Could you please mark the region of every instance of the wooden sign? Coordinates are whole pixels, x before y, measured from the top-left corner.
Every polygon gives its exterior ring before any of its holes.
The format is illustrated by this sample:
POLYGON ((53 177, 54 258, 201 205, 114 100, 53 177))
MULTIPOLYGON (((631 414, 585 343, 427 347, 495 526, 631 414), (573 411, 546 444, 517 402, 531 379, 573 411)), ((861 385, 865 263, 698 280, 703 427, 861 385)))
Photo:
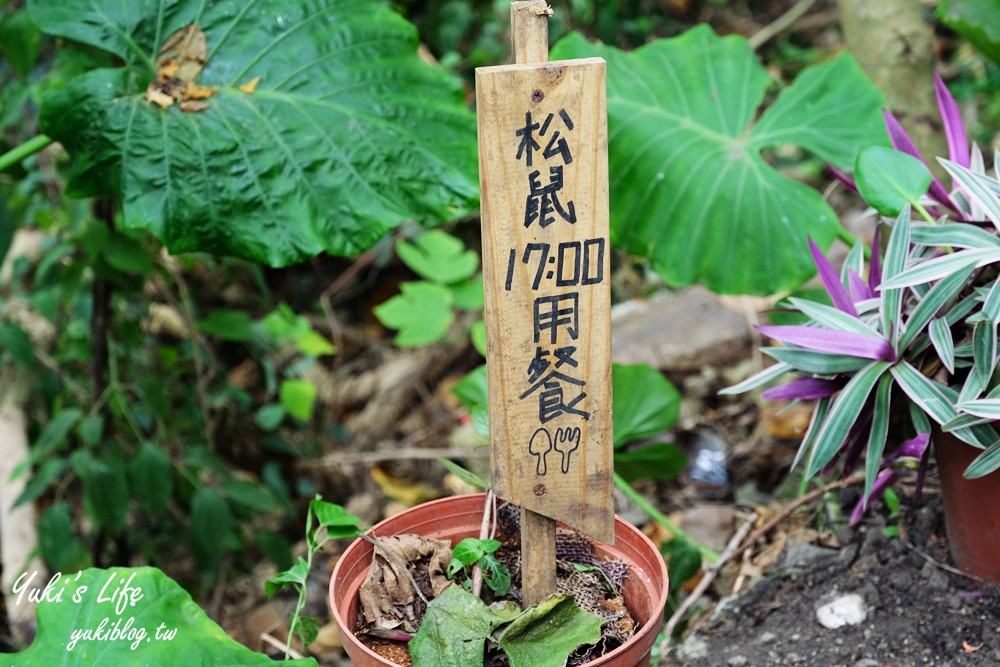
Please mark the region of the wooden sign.
POLYGON ((605 543, 614 542, 611 371, 606 102, 606 66, 602 58, 532 63, 477 69, 476 76, 487 337, 492 483, 495 494, 532 512, 563 522, 605 543))

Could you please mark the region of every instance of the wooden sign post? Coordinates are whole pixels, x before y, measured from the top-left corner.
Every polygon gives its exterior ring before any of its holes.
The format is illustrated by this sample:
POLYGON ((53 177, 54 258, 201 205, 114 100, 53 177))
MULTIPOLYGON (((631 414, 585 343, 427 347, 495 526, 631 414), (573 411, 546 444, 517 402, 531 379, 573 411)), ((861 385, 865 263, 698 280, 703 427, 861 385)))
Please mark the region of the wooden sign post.
POLYGON ((555 591, 555 520, 560 521, 606 543, 614 542, 611 369, 606 94, 606 67, 603 58, 548 62, 547 18, 551 11, 543 0, 512 3, 512 28, 515 65, 476 69, 488 376, 493 490, 497 496, 522 507, 522 580, 525 604, 532 605, 555 591))

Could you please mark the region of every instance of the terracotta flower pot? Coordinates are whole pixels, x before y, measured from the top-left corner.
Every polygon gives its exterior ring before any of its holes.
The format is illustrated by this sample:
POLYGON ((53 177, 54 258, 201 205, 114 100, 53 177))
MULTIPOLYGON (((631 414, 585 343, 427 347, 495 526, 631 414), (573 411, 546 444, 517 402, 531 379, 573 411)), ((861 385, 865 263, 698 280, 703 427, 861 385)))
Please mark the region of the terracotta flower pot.
POLYGON ((996 474, 970 480, 963 477, 963 472, 982 451, 959 440, 951 434, 937 432, 934 437, 935 455, 937 459, 943 500, 949 549, 957 567, 1000 584, 1000 512, 995 511, 1000 505, 1000 479, 996 474))
MULTIPOLYGON (((595 551, 601 556, 623 560, 632 569, 623 589, 624 601, 640 627, 628 642, 587 665, 610 667, 647 667, 650 663, 650 653, 663 623, 663 613, 668 592, 668 577, 664 561, 654 544, 635 527, 615 517, 616 545, 595 544, 595 551)), ((451 497, 423 504, 382 521, 370 530, 369 534, 384 536, 408 533, 450 541, 454 544, 464 538, 478 536, 485 499, 485 493, 451 497)), ((373 545, 360 539, 350 545, 336 564, 330 583, 330 602, 334 617, 342 636, 343 643, 355 667, 386 666, 394 665, 365 646, 354 636, 359 610, 358 592, 368 572, 372 559, 373 545)))

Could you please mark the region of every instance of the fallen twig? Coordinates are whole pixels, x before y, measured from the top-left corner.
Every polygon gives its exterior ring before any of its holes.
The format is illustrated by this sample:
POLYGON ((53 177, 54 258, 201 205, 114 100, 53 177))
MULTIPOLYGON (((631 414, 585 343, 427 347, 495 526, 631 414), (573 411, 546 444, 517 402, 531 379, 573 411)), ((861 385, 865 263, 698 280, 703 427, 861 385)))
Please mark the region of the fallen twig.
MULTIPOLYGON (((479 537, 480 540, 487 539, 491 532, 490 527, 492 522, 495 497, 491 489, 486 494, 484 505, 483 516, 481 523, 479 537)), ((476 598, 480 597, 483 580, 483 575, 482 570, 477 563, 473 566, 472 573, 472 579, 471 594, 476 598)))
POLYGON ((864 482, 866 473, 857 473, 849 477, 830 483, 805 494, 795 499, 759 528, 753 531, 744 541, 736 551, 741 553, 776 527, 798 508, 811 502, 829 492, 864 482))
POLYGON ((289 656, 295 659, 303 659, 305 656, 294 649, 288 644, 279 640, 268 633, 265 633, 260 636, 261 641, 268 644, 281 651, 287 656, 289 656))
POLYGON ((737 551, 737 547, 749 532, 758 517, 755 511, 744 521, 729 542, 717 561, 707 567, 701 579, 693 591, 688 595, 666 623, 664 633, 668 640, 677 624, 703 595, 715 579, 722 567, 737 551))
POLYGON ((328 454, 317 460, 309 460, 308 465, 309 469, 320 468, 339 468, 345 465, 356 464, 374 464, 386 461, 411 460, 430 460, 440 458, 484 459, 489 457, 489 449, 485 447, 474 449, 463 447, 451 448, 417 448, 364 452, 336 452, 328 454))
POLYGON ((755 50, 782 32, 788 29, 797 22, 800 18, 806 14, 815 2, 815 0, 800 0, 794 6, 775 20, 748 38, 749 45, 755 50))
POLYGON ((921 551, 909 541, 902 540, 905 545, 912 551, 928 562, 941 569, 951 573, 965 577, 978 583, 984 585, 990 585, 991 582, 983 578, 960 569, 938 561, 929 555, 921 551))

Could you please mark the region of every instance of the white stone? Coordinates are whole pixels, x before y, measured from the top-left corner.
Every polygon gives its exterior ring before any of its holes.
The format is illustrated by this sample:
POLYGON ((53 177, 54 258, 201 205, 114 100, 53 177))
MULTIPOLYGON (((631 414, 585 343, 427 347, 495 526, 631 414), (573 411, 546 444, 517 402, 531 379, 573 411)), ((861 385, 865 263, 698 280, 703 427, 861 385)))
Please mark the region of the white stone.
POLYGON ((856 625, 862 623, 867 617, 867 610, 864 600, 860 594, 847 594, 836 598, 818 607, 816 613, 818 621, 826 628, 835 629, 847 625, 856 625))

